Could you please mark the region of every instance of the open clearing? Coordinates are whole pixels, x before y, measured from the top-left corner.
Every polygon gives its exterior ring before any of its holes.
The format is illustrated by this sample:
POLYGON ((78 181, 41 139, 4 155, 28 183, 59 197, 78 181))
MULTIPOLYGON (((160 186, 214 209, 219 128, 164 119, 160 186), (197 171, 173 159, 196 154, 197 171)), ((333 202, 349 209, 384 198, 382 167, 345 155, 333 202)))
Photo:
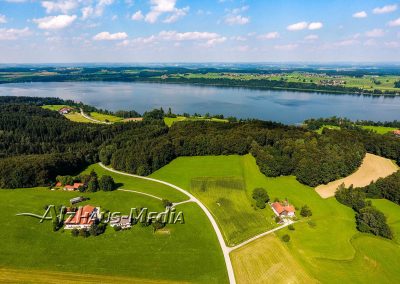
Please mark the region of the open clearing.
POLYGON ((274 235, 268 235, 252 242, 243 247, 233 251, 231 254, 232 262, 234 266, 237 284, 244 283, 317 283, 293 257, 285 247, 286 244, 284 243, 274 235))
POLYGON ((375 155, 367 153, 359 169, 355 172, 349 176, 329 183, 325 185, 318 185, 315 189, 322 198, 326 198, 334 196, 337 189, 340 185, 344 183, 348 188, 351 184, 355 187, 362 187, 368 185, 373 181, 375 181, 379 178, 383 178, 390 175, 398 170, 397 165, 392 161, 388 159, 375 155))

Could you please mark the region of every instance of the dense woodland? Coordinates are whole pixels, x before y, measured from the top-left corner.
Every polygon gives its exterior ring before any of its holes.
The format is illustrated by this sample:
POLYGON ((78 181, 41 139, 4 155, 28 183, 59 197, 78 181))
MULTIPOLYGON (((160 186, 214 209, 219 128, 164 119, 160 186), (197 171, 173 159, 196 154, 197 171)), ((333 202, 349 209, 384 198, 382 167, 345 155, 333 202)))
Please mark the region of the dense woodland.
MULTIPOLYGON (((400 163, 400 139, 390 136, 385 136, 355 128, 345 128, 341 130, 327 130, 321 135, 302 127, 286 126, 279 123, 254 120, 224 123, 205 121, 185 121, 173 124, 171 128, 167 127, 162 119, 165 115, 163 110, 155 110, 145 113, 143 122, 118 123, 111 125, 88 124, 71 122, 57 112, 43 109, 38 106, 50 99, 14 99, 10 97, 8 102, 4 97, 0 101, 0 165, 1 187, 6 188, 24 187, 49 184, 56 176, 73 174, 87 164, 99 161, 116 169, 146 176, 180 156, 243 154, 251 153, 256 159, 261 171, 268 176, 295 175, 300 182, 312 186, 331 181, 350 174, 359 166, 366 152, 377 154, 393 159, 400 163), (41 176, 35 177, 31 174, 27 180, 19 176, 27 168, 36 171, 41 171, 41 176), (71 163, 67 168, 58 163, 59 159, 71 163)), ((60 100, 57 104, 66 103, 60 100)))

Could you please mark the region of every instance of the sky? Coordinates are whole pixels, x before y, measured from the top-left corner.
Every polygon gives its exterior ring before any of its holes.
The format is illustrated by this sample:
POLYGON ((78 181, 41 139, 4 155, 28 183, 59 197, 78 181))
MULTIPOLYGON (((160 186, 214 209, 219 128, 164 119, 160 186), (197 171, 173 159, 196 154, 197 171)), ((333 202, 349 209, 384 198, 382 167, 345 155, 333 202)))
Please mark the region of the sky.
POLYGON ((31 0, 0 0, 0 63, 87 63, 94 62, 103 63, 186 62, 387 62, 391 63, 400 62, 400 1, 372 0, 332 0, 328 1, 314 0, 159 0, 55 0, 51 1, 31 0))

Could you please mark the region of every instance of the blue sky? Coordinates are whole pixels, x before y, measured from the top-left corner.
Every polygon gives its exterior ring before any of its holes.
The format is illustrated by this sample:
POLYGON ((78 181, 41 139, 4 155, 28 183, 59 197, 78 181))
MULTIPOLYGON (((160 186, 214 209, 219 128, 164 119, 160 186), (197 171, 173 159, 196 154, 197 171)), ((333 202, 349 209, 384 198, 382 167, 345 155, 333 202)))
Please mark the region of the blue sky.
POLYGON ((340 62, 348 61, 361 62, 400 62, 400 1, 366 0, 332 0, 328 1, 314 0, 301 1, 297 0, 203 0, 199 1, 179 0, 55 0, 51 1, 31 0, 0 0, 0 63, 122 62, 126 63, 155 62, 340 62))

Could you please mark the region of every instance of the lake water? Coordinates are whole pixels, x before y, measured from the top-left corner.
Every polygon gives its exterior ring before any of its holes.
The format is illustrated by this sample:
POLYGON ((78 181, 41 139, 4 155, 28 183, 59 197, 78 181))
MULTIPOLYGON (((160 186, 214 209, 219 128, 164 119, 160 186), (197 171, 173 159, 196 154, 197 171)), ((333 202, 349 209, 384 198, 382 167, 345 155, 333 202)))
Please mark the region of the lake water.
POLYGON ((51 97, 76 100, 100 108, 108 109, 113 111, 121 109, 126 110, 135 110, 141 113, 147 110, 162 107, 166 110, 171 107, 174 113, 198 113, 223 114, 227 116, 235 116, 239 118, 255 118, 278 121, 290 124, 299 123, 308 118, 330 117, 335 115, 354 119, 362 119, 378 121, 385 121, 400 120, 400 97, 379 97, 348 95, 336 95, 302 92, 245 89, 241 88, 227 88, 181 85, 144 83, 100 82, 51 82, 49 83, 34 83, 6 84, 0 85, 0 95, 51 97))

